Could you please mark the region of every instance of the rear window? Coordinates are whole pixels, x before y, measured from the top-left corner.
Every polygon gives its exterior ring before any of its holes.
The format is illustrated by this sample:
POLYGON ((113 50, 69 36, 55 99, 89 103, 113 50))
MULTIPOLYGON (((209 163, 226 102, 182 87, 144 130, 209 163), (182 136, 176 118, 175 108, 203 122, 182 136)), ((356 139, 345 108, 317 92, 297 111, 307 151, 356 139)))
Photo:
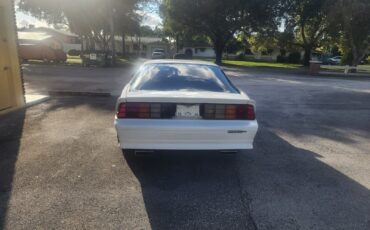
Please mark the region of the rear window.
POLYGON ((216 66, 196 64, 147 64, 142 66, 135 76, 131 84, 131 91, 138 91, 142 90, 151 91, 201 91, 220 92, 239 93, 222 71, 221 69, 216 66))

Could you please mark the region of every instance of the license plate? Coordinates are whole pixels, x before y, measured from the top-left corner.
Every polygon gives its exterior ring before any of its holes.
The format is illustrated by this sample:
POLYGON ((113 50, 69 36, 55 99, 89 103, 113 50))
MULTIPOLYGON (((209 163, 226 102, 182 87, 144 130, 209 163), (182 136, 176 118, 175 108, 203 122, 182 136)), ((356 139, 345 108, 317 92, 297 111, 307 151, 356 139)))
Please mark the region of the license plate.
POLYGON ((200 114, 199 105, 177 105, 176 112, 176 117, 179 118, 200 118, 200 114))

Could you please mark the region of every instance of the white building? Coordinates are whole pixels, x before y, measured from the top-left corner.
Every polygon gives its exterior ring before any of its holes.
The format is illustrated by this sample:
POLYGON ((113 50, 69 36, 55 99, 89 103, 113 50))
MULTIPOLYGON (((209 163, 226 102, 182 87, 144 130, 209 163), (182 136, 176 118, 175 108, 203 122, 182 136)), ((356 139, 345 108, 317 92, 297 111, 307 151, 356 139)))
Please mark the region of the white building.
MULTIPOLYGON (((159 48, 164 49, 167 57, 171 57, 172 55, 168 43, 164 42, 162 38, 154 37, 126 37, 124 42, 125 46, 125 54, 130 56, 134 56, 146 58, 151 58, 152 52, 153 54, 154 49, 159 48)), ((116 45, 116 51, 120 53, 123 53, 123 48, 122 50, 123 44, 122 37, 116 36, 115 40, 116 42, 115 47, 116 45)))
POLYGON ((180 53, 188 54, 196 58, 215 58, 216 55, 215 54, 214 48, 210 45, 206 43, 200 42, 186 42, 183 47, 179 52, 180 53))
MULTIPOLYGON (((115 51, 120 57, 123 53, 125 56, 136 57, 151 58, 152 52, 153 54, 154 49, 159 48, 165 50, 166 56, 171 58, 171 54, 168 43, 164 42, 162 38, 154 37, 136 37, 127 36, 123 42, 121 36, 115 36, 115 51)), ((102 49, 97 43, 94 43, 94 49, 98 51, 102 49)), ((91 43, 87 46, 84 40, 84 47, 91 47, 91 43)), ((110 42, 108 42, 108 46, 111 48, 110 42)))
POLYGON ((72 49, 77 50, 81 50, 81 42, 78 36, 75 34, 65 31, 58 30, 50 28, 42 27, 35 28, 25 29, 18 32, 19 44, 43 44, 51 47, 57 49, 62 49, 66 53, 72 49))

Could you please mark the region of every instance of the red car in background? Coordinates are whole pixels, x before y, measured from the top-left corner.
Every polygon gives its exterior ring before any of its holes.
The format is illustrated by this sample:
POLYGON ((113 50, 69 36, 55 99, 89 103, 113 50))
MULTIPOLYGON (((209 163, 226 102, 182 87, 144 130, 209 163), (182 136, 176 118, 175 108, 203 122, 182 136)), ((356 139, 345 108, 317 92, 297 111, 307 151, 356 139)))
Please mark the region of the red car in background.
POLYGON ((29 60, 42 60, 46 62, 64 62, 68 59, 66 54, 63 50, 59 49, 54 49, 46 45, 36 44, 20 44, 19 47, 19 56, 22 61, 23 62, 29 60))

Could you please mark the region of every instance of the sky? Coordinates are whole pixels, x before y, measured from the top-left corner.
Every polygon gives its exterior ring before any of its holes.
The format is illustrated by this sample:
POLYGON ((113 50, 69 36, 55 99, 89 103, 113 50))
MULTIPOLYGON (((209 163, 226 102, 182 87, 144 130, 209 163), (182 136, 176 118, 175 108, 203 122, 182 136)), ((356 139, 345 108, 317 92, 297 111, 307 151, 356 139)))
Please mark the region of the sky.
MULTIPOLYGON (((53 26, 47 24, 44 20, 40 20, 26 13, 16 10, 17 28, 26 27, 31 24, 36 26, 34 27, 51 27, 53 26)), ((153 29, 157 26, 161 26, 162 20, 158 14, 158 13, 150 11, 146 12, 147 11, 138 11, 138 12, 143 18, 142 25, 146 25, 152 27, 153 29)))
POLYGON ((158 14, 154 12, 146 12, 143 11, 139 12, 143 17, 142 25, 146 25, 152 27, 153 29, 158 26, 161 26, 162 22, 162 20, 158 14))
POLYGON ((26 14, 22 12, 17 11, 16 14, 17 26, 18 28, 23 27, 29 27, 27 26, 31 24, 34 25, 36 27, 48 27, 48 25, 45 21, 41 20, 38 20, 38 19, 26 14))

